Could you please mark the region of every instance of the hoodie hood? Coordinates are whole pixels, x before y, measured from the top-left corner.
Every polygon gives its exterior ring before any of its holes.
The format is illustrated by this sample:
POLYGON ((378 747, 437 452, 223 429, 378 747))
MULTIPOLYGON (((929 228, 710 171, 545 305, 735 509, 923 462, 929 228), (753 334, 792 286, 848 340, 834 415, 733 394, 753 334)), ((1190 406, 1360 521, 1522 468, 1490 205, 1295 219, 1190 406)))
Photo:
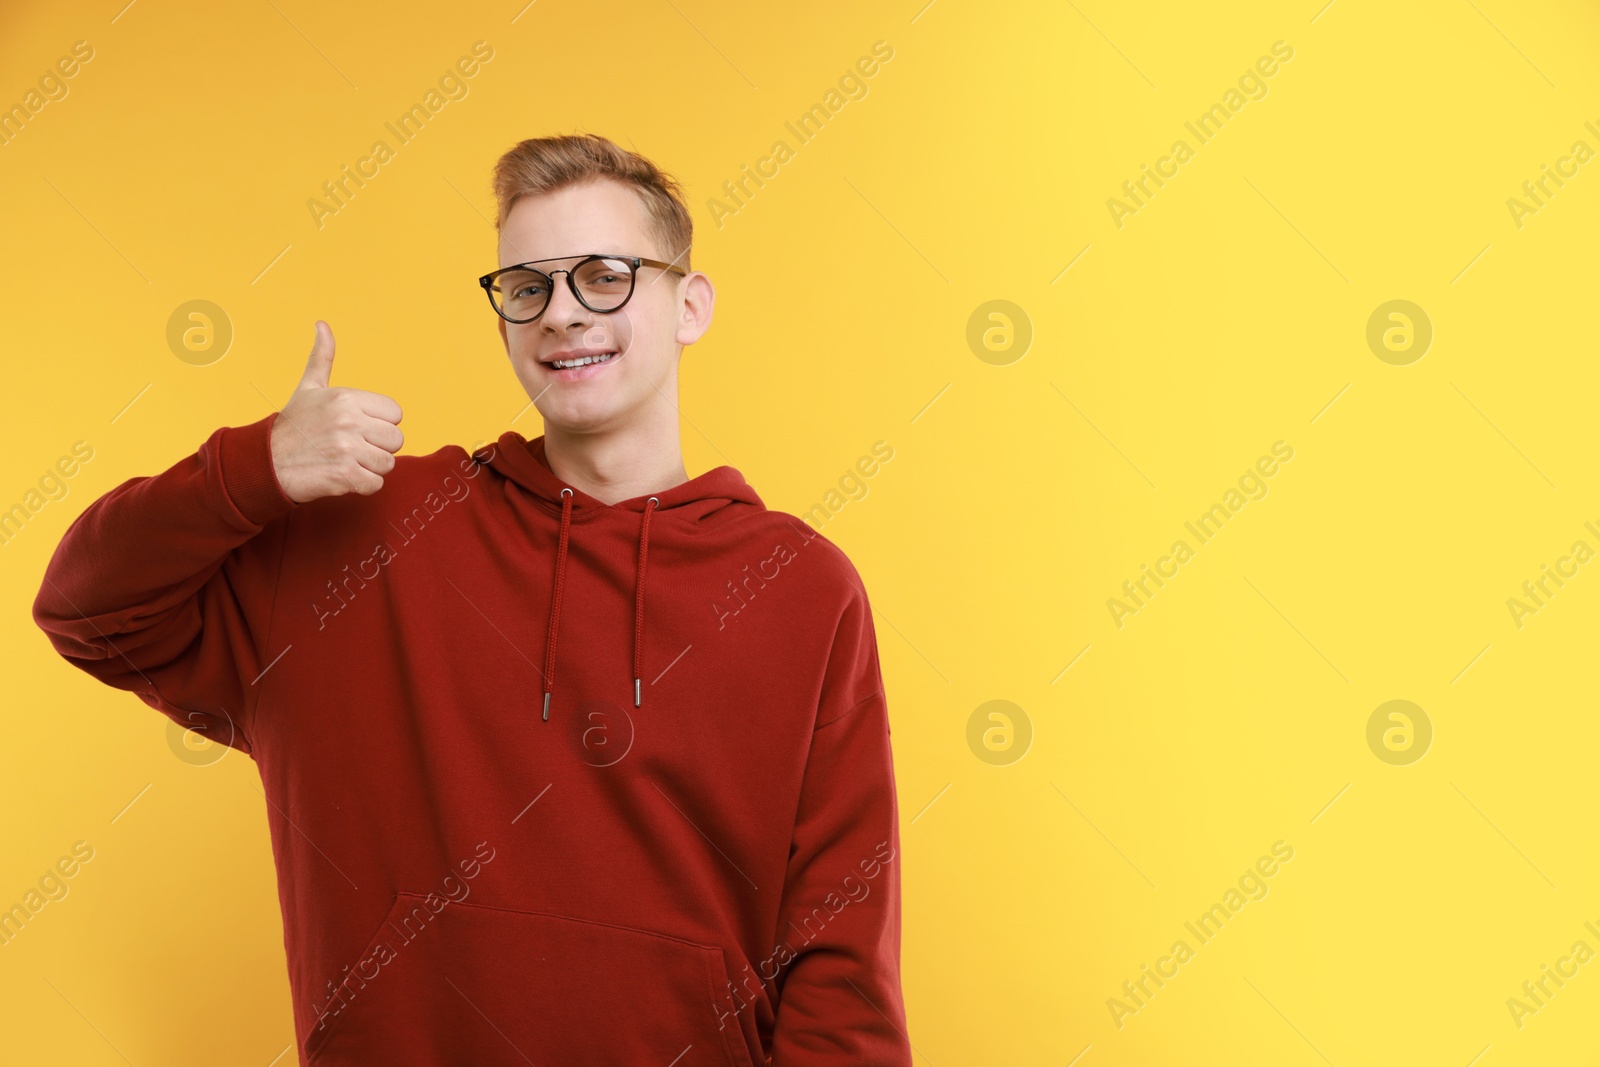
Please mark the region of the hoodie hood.
POLYGON ((544 683, 541 720, 548 721, 554 683, 555 656, 560 622, 568 546, 574 530, 609 513, 637 522, 638 536, 633 635, 633 675, 634 707, 641 707, 648 551, 652 518, 658 514, 664 519, 696 526, 712 521, 732 505, 743 504, 765 510, 765 504, 736 468, 723 464, 669 489, 608 504, 566 483, 553 472, 546 457, 544 435, 530 441, 514 430, 502 434, 493 450, 481 450, 472 456, 528 492, 559 527, 543 672, 544 683))

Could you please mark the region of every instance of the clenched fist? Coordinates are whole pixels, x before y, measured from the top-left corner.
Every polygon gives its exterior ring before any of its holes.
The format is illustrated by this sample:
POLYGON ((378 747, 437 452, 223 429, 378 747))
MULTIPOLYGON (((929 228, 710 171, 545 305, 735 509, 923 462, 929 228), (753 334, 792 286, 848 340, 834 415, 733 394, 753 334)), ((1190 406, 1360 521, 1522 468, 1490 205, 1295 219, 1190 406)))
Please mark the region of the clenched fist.
POLYGON ((329 325, 318 319, 314 345, 297 388, 273 424, 270 443, 276 476, 286 495, 297 503, 353 492, 367 496, 381 489, 384 477, 395 465, 394 453, 402 446, 401 409, 395 400, 377 393, 328 385, 336 347, 329 325))

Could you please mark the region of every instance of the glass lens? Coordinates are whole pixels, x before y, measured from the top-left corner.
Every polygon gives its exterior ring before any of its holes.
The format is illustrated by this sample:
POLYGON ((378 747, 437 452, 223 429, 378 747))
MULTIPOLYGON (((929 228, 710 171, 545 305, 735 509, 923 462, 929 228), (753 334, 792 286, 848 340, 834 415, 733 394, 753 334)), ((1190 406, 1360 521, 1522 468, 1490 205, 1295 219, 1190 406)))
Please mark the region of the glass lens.
POLYGON ((584 260, 574 271, 574 278, 584 301, 593 309, 599 311, 609 311, 621 306, 631 293, 633 285, 633 272, 631 264, 625 260, 614 258, 584 260))
MULTIPOLYGON (((593 310, 603 312, 615 310, 625 303, 633 290, 634 274, 631 264, 625 259, 605 257, 586 260, 574 266, 571 276, 583 301, 593 310)), ((534 269, 520 269, 505 272, 497 277, 491 294, 498 308, 510 319, 527 322, 537 317, 547 304, 552 284, 551 276, 534 269)))
POLYGON ((505 272, 495 279, 494 284, 499 292, 491 292, 499 309, 510 318, 517 320, 528 320, 538 316, 548 299, 551 282, 549 277, 535 270, 522 269, 505 272))

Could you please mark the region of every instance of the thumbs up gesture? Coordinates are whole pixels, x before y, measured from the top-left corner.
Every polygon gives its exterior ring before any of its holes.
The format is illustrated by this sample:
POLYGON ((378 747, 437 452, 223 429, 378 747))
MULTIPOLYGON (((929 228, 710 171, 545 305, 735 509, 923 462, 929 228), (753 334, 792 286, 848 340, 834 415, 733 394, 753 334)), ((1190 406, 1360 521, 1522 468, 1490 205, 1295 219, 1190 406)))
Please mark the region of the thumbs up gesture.
POLYGON ((331 327, 320 319, 316 323, 316 338, 299 384, 271 428, 271 452, 277 479, 288 497, 298 503, 352 492, 370 496, 383 486, 383 478, 395 465, 394 453, 402 446, 401 409, 395 400, 378 393, 329 385, 335 349, 331 327))

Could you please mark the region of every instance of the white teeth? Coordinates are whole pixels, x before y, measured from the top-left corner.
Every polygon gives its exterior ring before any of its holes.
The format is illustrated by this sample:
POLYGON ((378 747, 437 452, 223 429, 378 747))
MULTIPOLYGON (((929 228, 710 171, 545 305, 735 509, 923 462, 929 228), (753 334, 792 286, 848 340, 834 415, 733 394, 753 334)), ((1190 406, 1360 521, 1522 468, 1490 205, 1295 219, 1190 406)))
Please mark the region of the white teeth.
POLYGON ((574 359, 553 361, 550 366, 561 369, 569 369, 595 363, 605 362, 614 357, 615 353, 607 353, 599 356, 587 356, 574 359))

